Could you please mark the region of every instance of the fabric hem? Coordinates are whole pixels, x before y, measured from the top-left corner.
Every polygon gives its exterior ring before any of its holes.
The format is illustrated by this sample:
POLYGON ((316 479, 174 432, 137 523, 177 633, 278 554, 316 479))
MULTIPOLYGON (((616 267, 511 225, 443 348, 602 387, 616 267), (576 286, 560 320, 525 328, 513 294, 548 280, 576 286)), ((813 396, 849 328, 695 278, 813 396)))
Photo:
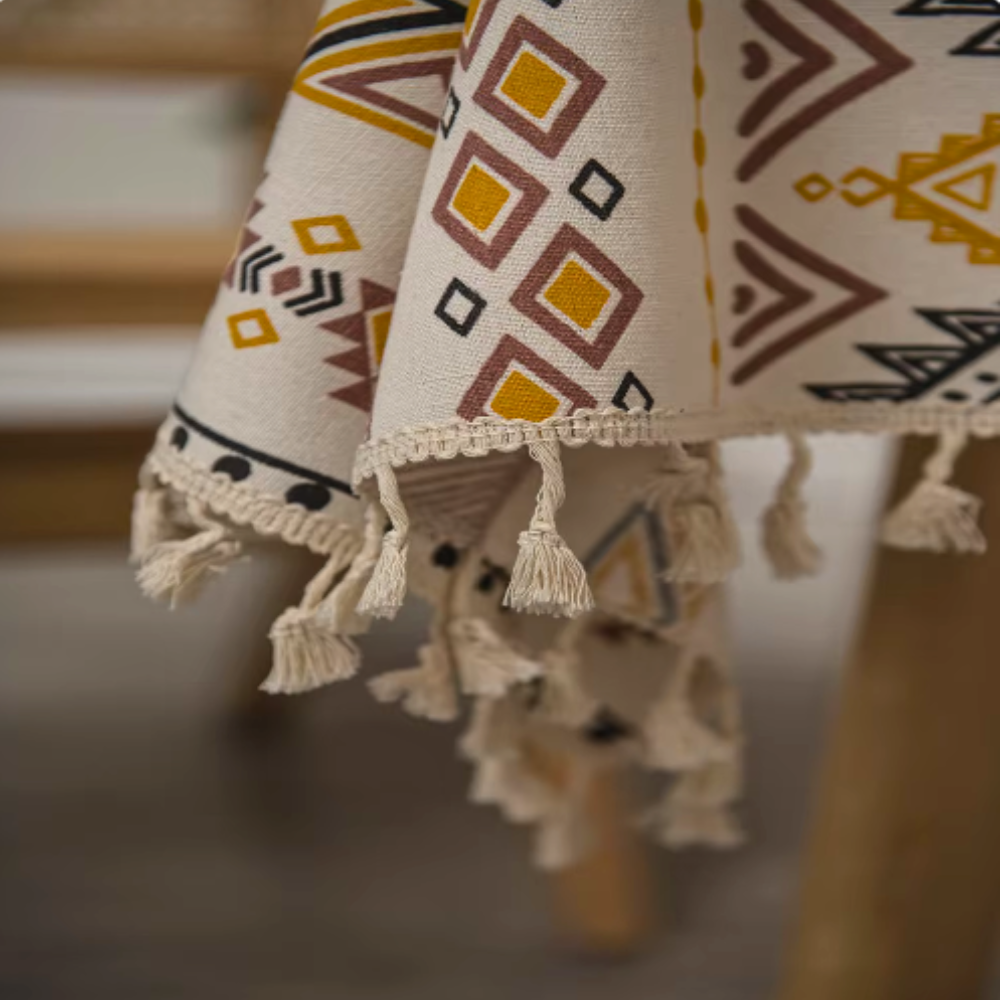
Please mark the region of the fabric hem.
POLYGON ((282 498, 263 496, 251 489, 234 482, 225 475, 210 472, 179 453, 159 439, 146 460, 146 468, 164 485, 181 493, 185 498, 206 504, 214 514, 225 518, 240 527, 250 528, 261 536, 279 538, 289 544, 304 547, 319 555, 329 555, 343 543, 345 536, 360 536, 360 527, 290 505, 282 498))
POLYGON ((510 452, 541 441, 576 447, 591 443, 606 447, 705 442, 733 438, 788 433, 855 433, 936 434, 946 431, 961 431, 984 437, 1000 434, 1000 411, 976 411, 921 407, 905 408, 865 404, 848 404, 836 407, 812 407, 782 412, 658 410, 649 412, 639 409, 627 412, 614 408, 603 411, 582 411, 537 423, 482 417, 470 422, 458 419, 406 429, 373 440, 360 447, 354 469, 354 487, 374 476, 379 468, 400 467, 432 459, 445 460, 461 456, 480 457, 493 451, 510 452))

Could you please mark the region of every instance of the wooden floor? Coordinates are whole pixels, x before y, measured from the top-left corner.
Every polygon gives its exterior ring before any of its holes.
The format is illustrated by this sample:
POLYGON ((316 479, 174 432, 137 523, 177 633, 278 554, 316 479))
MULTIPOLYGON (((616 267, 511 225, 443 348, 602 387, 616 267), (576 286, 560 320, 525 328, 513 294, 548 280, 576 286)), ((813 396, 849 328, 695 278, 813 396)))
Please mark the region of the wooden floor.
MULTIPOLYGON (((840 650, 829 634, 843 615, 846 553, 860 551, 838 525, 843 506, 835 491, 858 453, 844 446, 849 465, 831 466, 818 528, 830 555, 825 577, 790 589, 767 582, 753 552, 736 589, 740 681, 746 697, 750 735, 750 847, 735 855, 692 853, 658 858, 654 890, 666 899, 669 923, 644 956, 623 965, 583 959, 555 937, 546 883, 528 868, 525 835, 464 801, 468 772, 453 754, 454 729, 409 721, 394 707, 377 707, 355 683, 285 706, 284 729, 234 729, 224 712, 234 646, 260 641, 259 582, 274 565, 241 565, 197 607, 172 614, 141 601, 125 564, 124 544, 0 553, 0 999, 5 1000, 505 1000, 520 996, 565 1000, 774 1000, 787 922, 793 917, 799 853, 820 740, 830 711, 840 650)), ((405 666, 422 622, 413 612, 390 630, 380 629, 368 649, 368 665, 405 666)))

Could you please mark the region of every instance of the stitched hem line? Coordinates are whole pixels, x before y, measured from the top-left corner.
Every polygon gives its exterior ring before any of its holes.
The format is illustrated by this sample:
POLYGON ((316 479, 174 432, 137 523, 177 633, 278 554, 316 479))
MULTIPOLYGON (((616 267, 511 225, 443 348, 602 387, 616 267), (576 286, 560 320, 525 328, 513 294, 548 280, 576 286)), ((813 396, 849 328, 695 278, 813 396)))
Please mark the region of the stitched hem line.
POLYGON ((386 466, 398 467, 431 459, 446 460, 459 456, 480 457, 493 451, 510 452, 537 441, 557 441, 572 448, 592 443, 605 447, 667 444, 671 441, 688 443, 793 432, 808 433, 860 433, 935 434, 952 429, 983 437, 1000 435, 1000 410, 981 411, 946 408, 885 406, 877 404, 846 404, 775 412, 633 410, 582 411, 536 423, 481 417, 472 422, 455 419, 444 423, 405 429, 369 442, 359 449, 353 473, 355 488, 386 466))
POLYGON ((263 496, 247 486, 235 483, 224 474, 210 472, 179 453, 164 440, 159 439, 146 461, 146 467, 163 484, 181 493, 184 497, 205 503, 217 515, 227 518, 238 526, 251 528, 261 536, 278 537, 292 545, 303 546, 320 555, 327 555, 337 548, 345 535, 361 536, 360 526, 298 507, 280 498, 263 496))

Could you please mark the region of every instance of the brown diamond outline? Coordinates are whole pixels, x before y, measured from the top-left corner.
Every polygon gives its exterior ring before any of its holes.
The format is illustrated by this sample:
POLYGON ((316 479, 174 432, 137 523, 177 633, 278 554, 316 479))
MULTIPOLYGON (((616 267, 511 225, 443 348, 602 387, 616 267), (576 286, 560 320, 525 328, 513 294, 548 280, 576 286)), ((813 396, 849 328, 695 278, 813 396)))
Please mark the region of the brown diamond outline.
POLYGON ((474 95, 474 100, 477 104, 548 158, 557 158, 606 86, 605 78, 569 49, 522 16, 518 16, 505 37, 474 95), (525 43, 529 43, 548 57, 581 85, 548 130, 519 114, 496 94, 506 73, 525 43))
POLYGON ((504 335, 498 345, 461 401, 457 413, 463 420, 472 421, 479 417, 487 416, 486 405, 500 381, 510 368, 512 362, 518 362, 526 369, 559 393, 572 404, 574 411, 578 409, 595 409, 597 404, 595 398, 579 385, 512 335, 504 335))
POLYGON ((542 183, 486 142, 481 136, 469 131, 458 153, 432 212, 432 217, 470 256, 491 270, 496 270, 534 219, 551 193, 542 183), (522 196, 505 223, 491 240, 484 240, 460 221, 449 207, 473 159, 479 159, 511 184, 522 196))
POLYGON ((463 36, 463 41, 458 53, 458 59, 463 69, 468 70, 482 42, 483 37, 492 20, 500 0, 482 0, 473 25, 467 25, 467 29, 463 36), (472 30, 468 31, 469 26, 472 30))
POLYGON ((597 370, 602 369, 644 300, 644 294, 626 274, 593 243, 571 225, 566 224, 559 231, 510 299, 513 306, 597 370), (568 257, 574 252, 622 296, 609 318, 592 342, 580 335, 575 328, 561 320, 539 301, 542 292, 568 257))

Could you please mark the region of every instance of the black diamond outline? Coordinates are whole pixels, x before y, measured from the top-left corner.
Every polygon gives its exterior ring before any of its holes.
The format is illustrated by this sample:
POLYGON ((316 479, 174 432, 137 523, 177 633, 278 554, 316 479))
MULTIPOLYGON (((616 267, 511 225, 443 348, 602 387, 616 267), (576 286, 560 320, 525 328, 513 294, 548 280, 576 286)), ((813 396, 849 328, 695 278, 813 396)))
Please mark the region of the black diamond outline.
POLYGON ((582 206, 602 221, 608 221, 626 193, 626 189, 622 182, 596 159, 592 159, 587 162, 569 188, 570 192, 582 206), (586 194, 585 189, 587 185, 597 175, 611 187, 611 195, 603 205, 595 201, 586 194))
POLYGON ((454 332, 461 336, 466 337, 472 333, 488 304, 486 300, 457 277, 452 280, 435 309, 435 315, 454 332), (472 304, 472 308, 464 323, 459 321, 447 312, 447 308, 456 295, 463 297, 466 301, 472 304))
POLYGON ((627 396, 632 389, 638 391, 645 401, 646 412, 650 412, 655 404, 654 399, 642 382, 632 371, 628 371, 612 401, 614 406, 625 412, 630 410, 626 403, 627 396))
POLYGON ((462 102, 458 97, 453 87, 450 87, 446 100, 445 108, 440 121, 440 130, 442 135, 446 140, 450 138, 462 106, 462 102))

